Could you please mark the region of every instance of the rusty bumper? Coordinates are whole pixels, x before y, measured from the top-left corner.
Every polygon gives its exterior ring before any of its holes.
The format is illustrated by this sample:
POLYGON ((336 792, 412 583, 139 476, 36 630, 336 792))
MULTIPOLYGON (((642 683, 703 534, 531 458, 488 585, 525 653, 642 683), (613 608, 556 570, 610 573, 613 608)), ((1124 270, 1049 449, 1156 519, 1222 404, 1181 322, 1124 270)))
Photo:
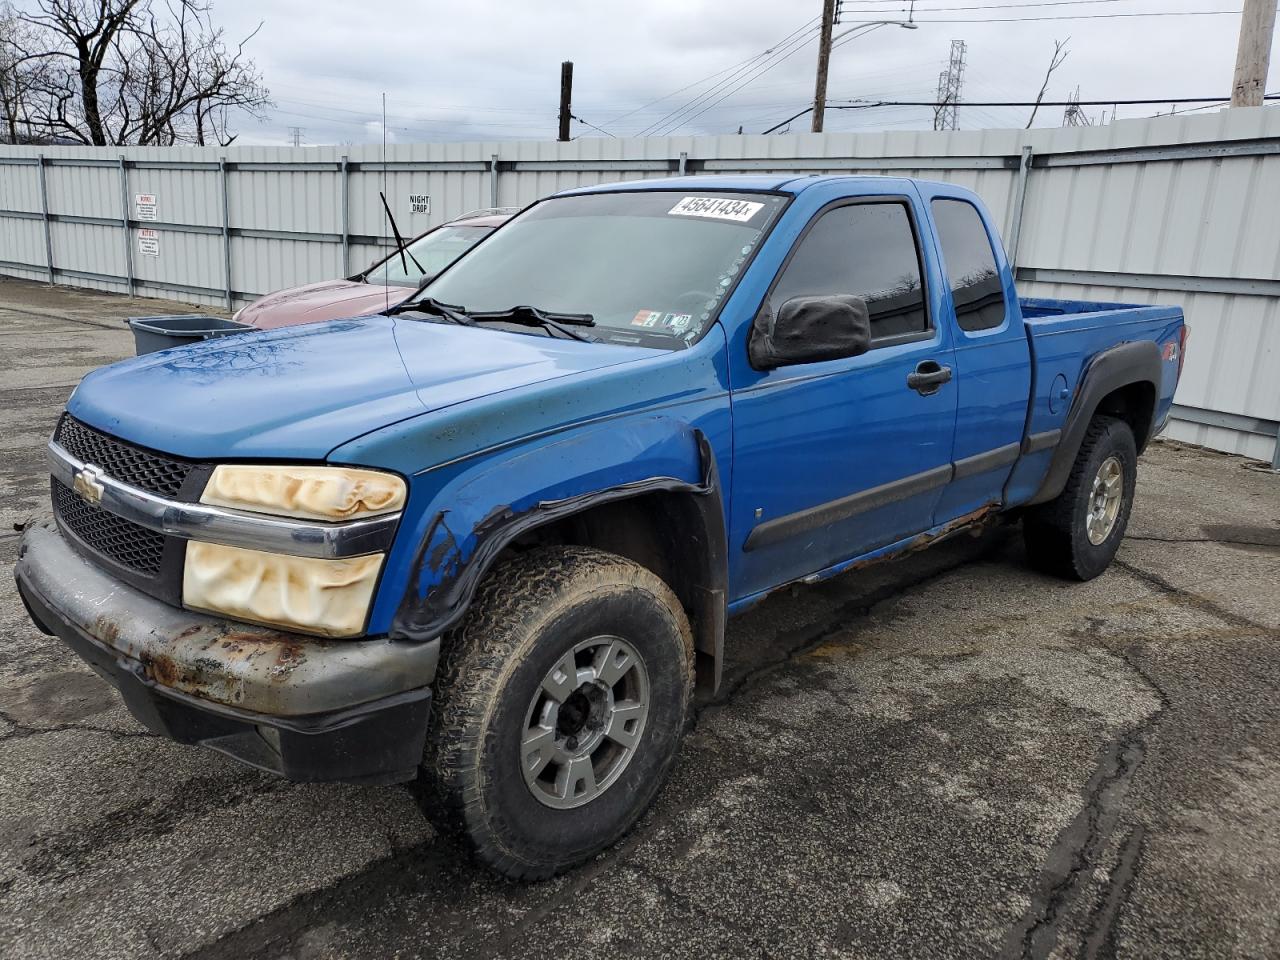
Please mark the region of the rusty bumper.
POLYGON ((173 608, 119 582, 74 552, 51 523, 26 530, 14 576, 33 620, 44 632, 58 636, 119 690, 131 712, 147 727, 180 742, 205 744, 250 764, 298 780, 343 780, 389 782, 413 778, 422 751, 440 642, 403 643, 386 640, 330 640, 307 638, 173 608))

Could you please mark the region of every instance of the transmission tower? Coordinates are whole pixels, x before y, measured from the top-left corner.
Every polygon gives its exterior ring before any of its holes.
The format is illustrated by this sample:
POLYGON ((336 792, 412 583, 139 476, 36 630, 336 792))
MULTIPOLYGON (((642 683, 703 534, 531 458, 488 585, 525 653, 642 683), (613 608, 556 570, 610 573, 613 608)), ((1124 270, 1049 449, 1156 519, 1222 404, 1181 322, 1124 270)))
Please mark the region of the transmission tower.
POLYGON ((1063 126, 1093 126, 1093 120, 1083 109, 1079 104, 1080 92, 1078 86, 1074 92, 1068 95, 1068 105, 1064 108, 1063 126))
POLYGON ((301 146, 301 142, 303 134, 303 129, 299 126, 294 126, 289 128, 292 146, 297 147, 301 146))
POLYGON ((934 123, 934 130, 956 130, 958 123, 958 106, 961 99, 967 44, 962 40, 952 40, 948 67, 939 77, 934 123))

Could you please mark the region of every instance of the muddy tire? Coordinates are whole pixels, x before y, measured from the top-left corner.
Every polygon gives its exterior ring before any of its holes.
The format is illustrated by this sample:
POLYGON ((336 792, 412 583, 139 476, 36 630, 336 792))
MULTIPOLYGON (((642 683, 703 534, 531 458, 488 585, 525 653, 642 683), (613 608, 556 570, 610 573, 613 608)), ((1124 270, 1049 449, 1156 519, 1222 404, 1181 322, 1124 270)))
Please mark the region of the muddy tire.
POLYGON ((1023 521, 1024 540, 1029 562, 1036 569, 1062 578, 1086 581, 1099 575, 1110 565, 1126 532, 1136 484, 1137 451, 1132 431, 1123 420, 1099 415, 1090 423, 1062 493, 1053 500, 1029 510, 1023 521))
POLYGON ((670 771, 690 712, 693 683, 693 644, 688 619, 671 589, 647 569, 613 554, 579 547, 542 548, 499 564, 479 587, 463 624, 448 637, 434 691, 432 726, 415 792, 424 811, 439 829, 464 840, 482 863, 511 878, 541 880, 584 861, 620 839, 647 809, 670 771))

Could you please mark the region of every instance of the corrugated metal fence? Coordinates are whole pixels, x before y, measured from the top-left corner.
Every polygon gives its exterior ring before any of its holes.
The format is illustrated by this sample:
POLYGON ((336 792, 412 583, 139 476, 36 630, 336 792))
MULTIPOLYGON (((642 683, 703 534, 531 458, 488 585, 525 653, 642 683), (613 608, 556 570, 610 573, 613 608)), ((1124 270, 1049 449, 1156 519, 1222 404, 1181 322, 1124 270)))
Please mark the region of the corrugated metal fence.
POLYGON ((983 197, 1002 226, 1025 295, 1182 304, 1194 332, 1170 436, 1280 463, 1280 107, 1116 123, 1108 127, 940 133, 826 134, 410 145, 339 148, 45 148, 0 146, 0 271, 14 276, 233 306, 273 289, 355 273, 387 246, 387 228, 377 193, 384 189, 403 232, 413 235, 477 207, 521 206, 561 189, 609 181, 708 172, 877 173, 942 179, 969 187, 983 197), (430 196, 429 210, 413 213, 409 197, 430 196))

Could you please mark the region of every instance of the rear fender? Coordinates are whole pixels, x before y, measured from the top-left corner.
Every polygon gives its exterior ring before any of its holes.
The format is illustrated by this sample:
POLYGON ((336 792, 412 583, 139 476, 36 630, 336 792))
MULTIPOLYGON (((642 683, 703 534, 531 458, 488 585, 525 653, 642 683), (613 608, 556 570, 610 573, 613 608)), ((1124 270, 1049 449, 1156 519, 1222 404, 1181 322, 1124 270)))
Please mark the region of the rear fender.
POLYGON ((690 493, 701 530, 690 531, 689 545, 699 552, 698 601, 692 611, 697 649, 719 665, 723 642, 727 581, 726 541, 721 489, 713 450, 703 433, 687 424, 657 415, 599 424, 505 451, 460 471, 442 488, 424 514, 415 559, 389 632, 394 639, 427 640, 455 625, 467 609, 476 588, 506 545, 531 530, 605 503, 660 492, 690 493))
POLYGON ((1154 341, 1143 340, 1122 343, 1098 353, 1087 366, 1061 431, 1060 439, 1043 482, 1027 504, 1042 503, 1057 497, 1064 488, 1088 427, 1102 400, 1115 391, 1136 383, 1148 383, 1153 387, 1151 417, 1154 424, 1155 406, 1159 400, 1162 377, 1162 360, 1160 348, 1154 341))

